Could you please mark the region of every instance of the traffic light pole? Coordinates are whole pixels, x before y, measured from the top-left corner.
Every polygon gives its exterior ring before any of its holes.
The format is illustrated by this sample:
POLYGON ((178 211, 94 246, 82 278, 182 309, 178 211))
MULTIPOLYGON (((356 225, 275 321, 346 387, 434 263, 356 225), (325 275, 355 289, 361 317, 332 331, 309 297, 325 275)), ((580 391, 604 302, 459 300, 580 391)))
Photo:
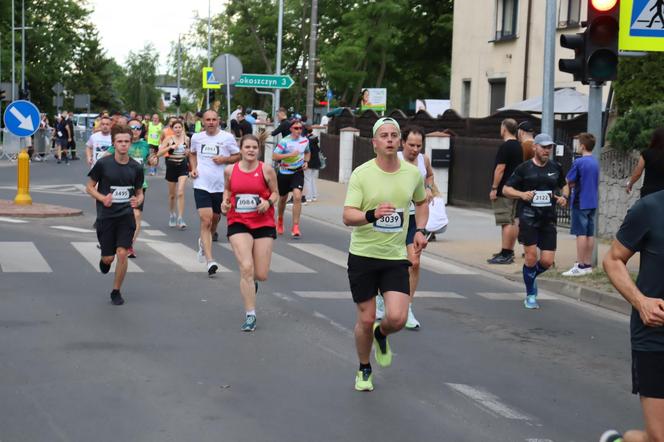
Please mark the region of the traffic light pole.
POLYGON ((556 0, 547 0, 546 9, 545 35, 544 52, 544 75, 543 92, 542 115, 542 132, 554 137, 554 88, 555 66, 555 48, 556 26, 556 0))
MULTIPOLYGON (((590 83, 590 89, 588 111, 588 124, 587 131, 595 136, 596 140, 596 144, 593 150, 593 155, 599 163, 604 140, 602 138, 603 133, 602 126, 602 101, 603 83, 594 81, 590 83)), ((595 211, 595 237, 592 259, 592 266, 596 269, 598 262, 598 244, 597 239, 599 208, 599 201, 598 207, 595 211)))

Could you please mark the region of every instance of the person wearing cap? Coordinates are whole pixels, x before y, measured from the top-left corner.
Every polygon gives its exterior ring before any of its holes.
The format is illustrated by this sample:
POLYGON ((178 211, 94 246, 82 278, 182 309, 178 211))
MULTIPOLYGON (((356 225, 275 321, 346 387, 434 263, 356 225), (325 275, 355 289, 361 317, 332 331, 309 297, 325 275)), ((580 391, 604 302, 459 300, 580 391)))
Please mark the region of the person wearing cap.
POLYGON ((548 134, 540 134, 534 138, 534 158, 518 166, 503 188, 503 192, 506 197, 519 200, 519 241, 524 245, 525 259, 522 271, 526 290, 524 305, 527 309, 538 309, 536 277, 547 270, 554 263, 557 241, 556 220, 557 222, 556 206, 566 207, 568 197, 568 190, 561 165, 550 157, 556 144, 548 134), (538 260, 538 247, 541 254, 538 260))
POLYGON ((531 159, 534 155, 534 150, 533 146, 534 140, 534 129, 533 124, 526 120, 522 122, 518 125, 517 138, 521 144, 523 156, 523 161, 527 161, 531 159))
POLYGON ((357 309, 357 321, 354 329, 356 346, 360 365, 355 378, 355 389, 359 391, 373 391, 373 380, 370 355, 373 342, 376 362, 383 367, 391 365, 392 355, 387 336, 397 332, 403 328, 407 320, 410 299, 409 270, 410 263, 407 258, 406 237, 409 225, 408 209, 411 201, 415 202, 415 215, 416 229, 413 241, 417 253, 428 245, 424 233, 428 215, 428 208, 423 178, 416 166, 400 160, 397 155, 401 134, 398 122, 391 118, 381 118, 374 124, 372 144, 377 157, 355 168, 350 178, 343 213, 343 221, 345 225, 354 227, 351 237, 348 261, 348 275, 352 297, 357 309), (376 294, 381 291, 385 304, 385 315, 379 324, 376 320, 376 294))
POLYGON ((510 264, 514 262, 514 248, 518 234, 518 227, 515 222, 516 216, 516 202, 504 196, 503 189, 505 183, 519 164, 523 162, 522 148, 516 137, 517 133, 517 122, 509 117, 501 122, 500 134, 504 141, 499 147, 496 156, 491 190, 489 196, 493 207, 496 225, 501 226, 501 250, 486 261, 490 264, 510 264))

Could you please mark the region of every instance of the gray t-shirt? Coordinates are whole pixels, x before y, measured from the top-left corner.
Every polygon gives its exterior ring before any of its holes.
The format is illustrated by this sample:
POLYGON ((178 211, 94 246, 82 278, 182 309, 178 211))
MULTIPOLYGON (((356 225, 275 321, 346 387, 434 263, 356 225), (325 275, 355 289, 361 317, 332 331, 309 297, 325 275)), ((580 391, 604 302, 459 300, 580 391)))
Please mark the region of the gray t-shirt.
POLYGON ((136 161, 130 158, 128 164, 121 164, 116 161, 114 155, 109 155, 98 160, 88 174, 90 178, 98 183, 97 189, 102 195, 113 194, 113 202, 111 207, 105 207, 101 202, 97 201, 97 219, 104 219, 117 217, 133 213, 130 203, 130 198, 135 195, 135 191, 142 188, 144 179, 143 166, 136 161))
MULTIPOLYGON (((634 252, 640 252, 640 267, 636 285, 645 296, 664 299, 664 279, 661 274, 664 269, 664 207, 664 191, 660 191, 642 198, 629 210, 621 227, 616 236, 617 240, 624 246, 634 252)), ((664 327, 649 327, 644 325, 637 310, 633 308, 630 325, 632 349, 636 351, 657 352, 664 352, 664 327)))

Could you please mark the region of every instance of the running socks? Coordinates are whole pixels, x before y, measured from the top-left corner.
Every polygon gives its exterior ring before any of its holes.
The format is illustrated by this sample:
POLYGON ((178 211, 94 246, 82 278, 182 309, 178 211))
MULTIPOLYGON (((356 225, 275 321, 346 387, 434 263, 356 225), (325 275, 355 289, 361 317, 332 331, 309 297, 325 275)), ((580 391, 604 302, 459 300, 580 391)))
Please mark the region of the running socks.
POLYGON ((382 353, 386 353, 387 352, 387 348, 386 341, 387 336, 382 333, 380 329, 380 326, 377 326, 374 331, 374 336, 379 346, 382 353))
POLYGON ((513 250, 502 248, 504 249, 501 249, 500 255, 507 257, 515 255, 513 250))
POLYGON ((548 270, 548 268, 543 267, 539 261, 538 261, 535 266, 529 267, 524 264, 522 269, 524 282, 526 287, 526 291, 527 295, 537 295, 537 292, 535 282, 536 277, 548 270))
POLYGON ((255 308, 254 310, 246 311, 246 315, 247 317, 250 316, 256 316, 256 313, 255 308))
POLYGON ((365 364, 361 363, 360 362, 359 369, 360 371, 365 372, 371 373, 372 372, 372 368, 370 363, 365 364))

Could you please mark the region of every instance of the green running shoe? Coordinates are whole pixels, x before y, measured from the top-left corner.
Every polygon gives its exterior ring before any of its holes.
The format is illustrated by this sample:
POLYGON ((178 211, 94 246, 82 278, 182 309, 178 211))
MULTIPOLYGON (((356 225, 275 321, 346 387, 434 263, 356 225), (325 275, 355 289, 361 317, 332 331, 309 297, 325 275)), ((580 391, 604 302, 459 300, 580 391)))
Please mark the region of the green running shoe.
POLYGON ((241 330, 247 332, 251 332, 255 331, 256 327, 256 316, 254 315, 247 315, 245 321, 241 327, 241 330))
POLYGON ((355 383, 355 391, 373 391, 374 387, 373 386, 373 375, 371 371, 367 370, 358 370, 356 374, 355 383))
POLYGON ((389 367, 392 362, 392 354, 387 337, 385 339, 384 344, 384 348, 381 347, 378 341, 375 337, 375 330, 381 325, 377 322, 373 325, 374 337, 374 341, 373 339, 374 347, 374 356, 378 364, 382 367, 389 367))

